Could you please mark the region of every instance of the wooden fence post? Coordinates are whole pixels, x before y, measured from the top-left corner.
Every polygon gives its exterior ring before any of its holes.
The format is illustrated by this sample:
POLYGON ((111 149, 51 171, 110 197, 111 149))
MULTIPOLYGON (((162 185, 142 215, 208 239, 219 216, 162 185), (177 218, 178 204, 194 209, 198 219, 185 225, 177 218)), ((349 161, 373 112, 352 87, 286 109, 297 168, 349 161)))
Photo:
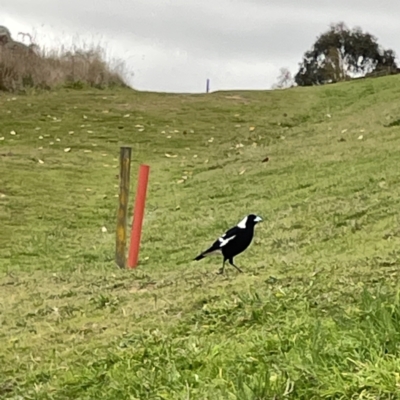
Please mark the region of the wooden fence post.
POLYGON ((130 182, 131 148, 132 147, 120 147, 120 176, 119 199, 119 205, 117 218, 116 241, 116 258, 115 258, 117 265, 121 268, 125 268, 126 264, 126 252, 127 230, 128 205, 130 182))

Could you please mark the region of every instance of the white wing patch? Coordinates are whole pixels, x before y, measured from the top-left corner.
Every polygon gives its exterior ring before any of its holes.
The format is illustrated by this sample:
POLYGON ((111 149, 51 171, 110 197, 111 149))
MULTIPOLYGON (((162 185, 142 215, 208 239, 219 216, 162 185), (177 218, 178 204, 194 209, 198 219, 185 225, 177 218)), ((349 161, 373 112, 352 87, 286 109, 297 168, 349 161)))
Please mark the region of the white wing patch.
POLYGON ((222 247, 226 245, 230 241, 236 237, 236 235, 232 235, 234 236, 231 236, 225 239, 224 238, 223 236, 218 239, 220 243, 220 247, 222 247))

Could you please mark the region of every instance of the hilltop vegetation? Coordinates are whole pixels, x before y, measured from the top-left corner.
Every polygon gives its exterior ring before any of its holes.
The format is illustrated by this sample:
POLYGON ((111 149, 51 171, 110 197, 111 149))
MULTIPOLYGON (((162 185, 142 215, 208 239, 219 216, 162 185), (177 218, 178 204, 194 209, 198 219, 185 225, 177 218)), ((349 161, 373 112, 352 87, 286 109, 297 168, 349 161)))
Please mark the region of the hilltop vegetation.
POLYGON ((11 92, 24 92, 35 89, 48 90, 63 87, 75 88, 92 87, 100 88, 127 87, 128 69, 123 61, 109 59, 103 46, 88 44, 81 46, 76 45, 68 47, 63 46, 53 49, 47 49, 34 41, 29 33, 22 33, 23 37, 27 35, 31 42, 29 46, 12 38, 10 31, 5 26, 0 26, 0 91, 11 92))
POLYGON ((265 92, 220 92, 207 95, 174 95, 136 92, 128 89, 102 90, 61 90, 22 96, 1 95, 0 190, 0 397, 6 399, 309 399, 398 399, 400 383, 399 312, 399 216, 400 79, 396 76, 317 87, 265 92), (134 271, 117 270, 114 261, 115 232, 118 186, 118 157, 120 144, 133 146, 132 191, 134 195, 138 164, 145 162, 152 166, 139 267, 134 271), (221 261, 215 258, 192 263, 192 258, 214 238, 251 211, 265 217, 249 250, 235 260, 244 271, 243 275, 228 267, 228 276, 215 276, 221 261))
POLYGON ((377 38, 367 32, 363 32, 360 27, 350 29, 342 22, 331 25, 329 30, 320 35, 310 50, 305 53, 299 69, 294 79, 297 85, 302 86, 309 86, 321 84, 334 83, 352 79, 357 76, 384 76, 394 74, 398 74, 400 70, 397 65, 395 52, 391 49, 385 49, 377 43, 377 38))

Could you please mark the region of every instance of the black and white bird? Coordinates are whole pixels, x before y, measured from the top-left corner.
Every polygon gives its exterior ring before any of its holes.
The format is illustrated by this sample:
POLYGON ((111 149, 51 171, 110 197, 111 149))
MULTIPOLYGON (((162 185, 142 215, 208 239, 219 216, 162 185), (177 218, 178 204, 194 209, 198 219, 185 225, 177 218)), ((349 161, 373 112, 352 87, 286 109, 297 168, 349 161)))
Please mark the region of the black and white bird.
POLYGON ((236 268, 239 272, 243 271, 233 263, 234 257, 243 252, 250 245, 254 235, 254 228, 256 224, 262 221, 262 218, 254 214, 250 214, 244 218, 234 227, 228 230, 219 238, 206 250, 193 259, 197 261, 211 255, 223 255, 223 265, 219 272, 223 275, 225 263, 228 259, 229 264, 236 268))

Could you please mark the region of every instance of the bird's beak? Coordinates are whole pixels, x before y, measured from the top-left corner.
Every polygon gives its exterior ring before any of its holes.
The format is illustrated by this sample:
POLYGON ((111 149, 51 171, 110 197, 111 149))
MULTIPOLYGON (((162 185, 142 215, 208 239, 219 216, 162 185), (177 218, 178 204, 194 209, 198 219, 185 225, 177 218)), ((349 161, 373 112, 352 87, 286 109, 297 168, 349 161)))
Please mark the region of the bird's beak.
POLYGON ((263 221, 263 219, 261 217, 257 216, 254 221, 257 223, 263 221))

